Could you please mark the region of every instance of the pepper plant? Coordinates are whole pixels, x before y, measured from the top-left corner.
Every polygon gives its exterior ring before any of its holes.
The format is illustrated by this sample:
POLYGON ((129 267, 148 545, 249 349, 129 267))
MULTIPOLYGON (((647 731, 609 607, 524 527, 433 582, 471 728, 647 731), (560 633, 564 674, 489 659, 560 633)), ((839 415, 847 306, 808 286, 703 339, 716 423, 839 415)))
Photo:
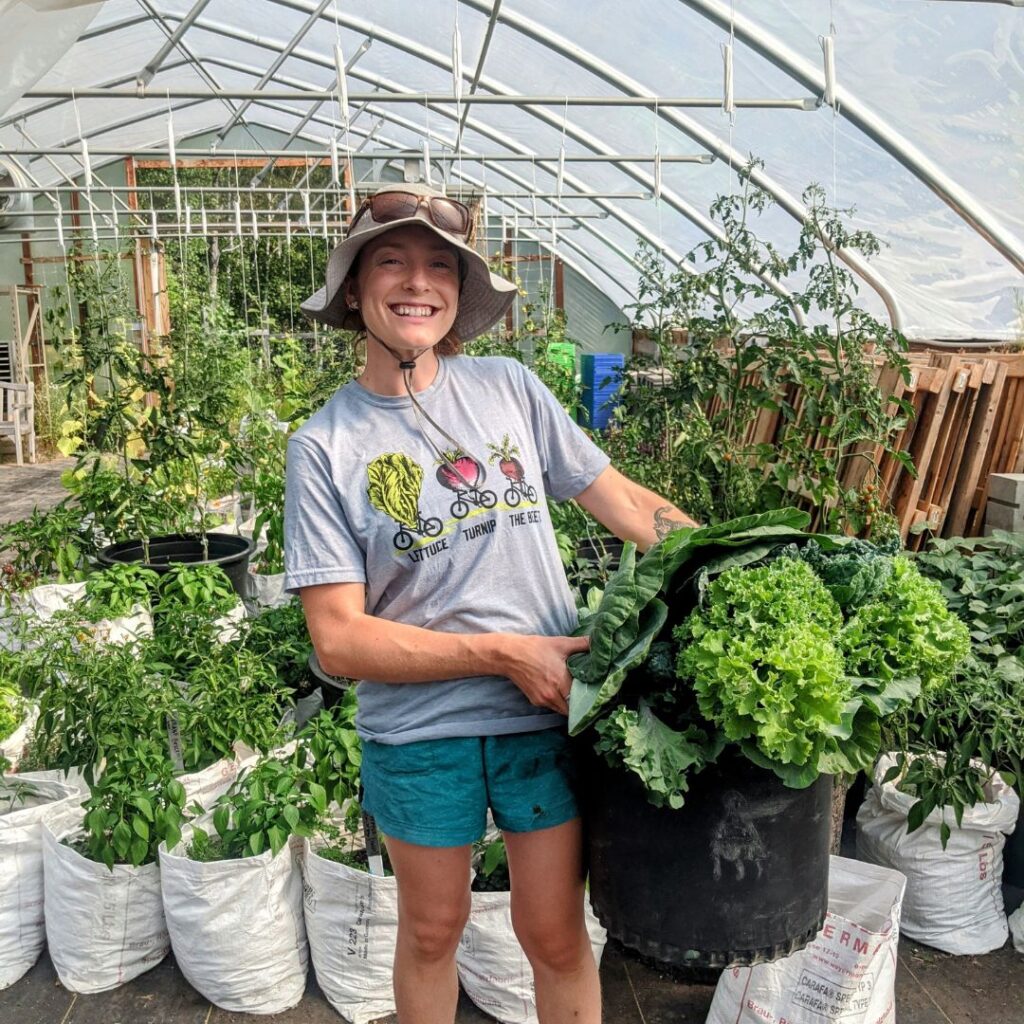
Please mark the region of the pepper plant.
POLYGON ((276 856, 292 835, 311 837, 328 818, 328 797, 325 788, 310 778, 302 763, 303 752, 297 749, 292 755, 264 760, 243 772, 216 804, 212 819, 216 840, 204 829, 195 827, 188 853, 195 859, 234 859, 258 855, 266 849, 276 856))
POLYGON ((90 859, 103 863, 112 871, 115 864, 138 866, 156 862, 159 845, 164 842, 170 850, 181 840, 181 827, 185 820, 186 790, 175 778, 165 745, 151 739, 138 741, 130 750, 108 760, 103 773, 90 784, 90 796, 84 805, 84 836, 80 842, 81 852, 90 859))

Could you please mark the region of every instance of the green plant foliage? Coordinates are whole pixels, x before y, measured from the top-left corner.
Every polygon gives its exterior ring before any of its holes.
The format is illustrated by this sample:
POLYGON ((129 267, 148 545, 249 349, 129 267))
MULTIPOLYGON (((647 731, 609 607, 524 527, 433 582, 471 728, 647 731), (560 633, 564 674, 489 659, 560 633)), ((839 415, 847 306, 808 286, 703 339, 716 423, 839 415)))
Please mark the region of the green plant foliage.
POLYGON ((140 607, 148 610, 151 597, 157 590, 159 578, 156 573, 137 564, 125 563, 116 563, 86 577, 85 598, 81 605, 81 611, 88 620, 93 621, 131 615, 140 607))
POLYGON ((701 713, 732 741, 750 740, 773 767, 812 765, 817 775, 817 760, 831 731, 838 726, 849 692, 840 653, 834 641, 842 622, 839 608, 809 567, 800 562, 783 558, 761 568, 727 570, 709 585, 704 604, 673 632, 680 647, 678 670, 681 677, 692 680, 701 713))
POLYGON ((304 688, 307 682, 309 656, 313 649, 301 603, 295 598, 285 605, 263 611, 255 618, 246 621, 242 646, 275 671, 280 681, 294 691, 304 688))
MULTIPOLYGON (((309 777, 301 763, 302 752, 297 751, 295 755, 264 760, 241 774, 226 794, 219 798, 213 812, 213 827, 220 842, 219 859, 236 859, 259 855, 266 849, 276 856, 292 835, 311 837, 328 821, 328 797, 324 788, 309 777)), ((193 842, 202 854, 211 836, 197 826, 193 831, 193 842)))
POLYGON ((9 738, 20 725, 24 719, 27 706, 18 688, 0 679, 0 742, 9 738))
POLYGON ((142 742, 107 763, 103 772, 90 786, 90 796, 84 805, 84 821, 85 835, 81 845, 84 855, 113 869, 115 863, 136 866, 156 862, 159 845, 165 841, 169 850, 180 842, 186 796, 183 786, 174 777, 164 749, 156 742, 142 742))
MULTIPOLYGON (((610 763, 636 773, 656 806, 681 807, 691 775, 716 759, 726 744, 733 744, 753 764, 774 772, 790 787, 807 787, 821 774, 853 773, 871 768, 884 743, 882 725, 901 721, 922 692, 918 675, 858 674, 844 659, 843 638, 850 622, 811 565, 834 574, 837 589, 859 579, 863 564, 892 558, 873 546, 842 537, 804 534, 808 516, 795 509, 782 509, 706 527, 674 531, 638 560, 630 549, 604 592, 591 591, 592 603, 581 615, 581 631, 591 636, 591 651, 569 659, 574 678, 569 704, 572 735, 593 724, 597 737, 594 748, 610 763), (659 613, 659 605, 667 610, 648 632, 638 627, 659 613)), ((922 629, 941 632, 950 615, 941 604, 929 604, 918 622, 922 629)), ((857 583, 857 595, 873 587, 865 580, 857 583)), ((891 586, 897 575, 894 564, 886 582, 891 586)))
POLYGON ((355 687, 348 690, 340 701, 331 708, 323 710, 308 723, 299 737, 299 741, 309 752, 310 776, 327 794, 328 801, 343 807, 349 803, 354 813, 358 813, 357 801, 360 782, 361 744, 354 725, 356 709, 355 687))
POLYGON ((693 725, 681 730, 673 729, 660 720, 645 700, 641 700, 636 709, 620 706, 594 726, 599 736, 594 748, 613 766, 620 765, 632 771, 644 781, 649 801, 655 806, 681 807, 689 787, 688 777, 716 760, 726 742, 722 737, 693 725))
POLYGON ((626 307, 634 331, 642 332, 655 347, 655 357, 634 360, 624 378, 618 420, 603 442, 618 467, 702 521, 720 521, 802 500, 834 527, 849 525, 872 536, 885 525, 882 510, 865 511, 862 494, 877 495, 876 468, 865 454, 879 446, 913 468, 893 444, 911 411, 908 404, 878 390, 874 360, 880 358, 906 376, 905 339, 858 307, 856 279, 835 254, 840 250, 872 256, 880 246, 871 234, 846 228, 852 212, 829 209, 821 186, 810 185, 801 197, 808 216, 794 252, 785 255, 757 237, 756 219, 768 212, 773 200, 754 182, 755 161, 741 172, 742 191, 715 198, 709 214, 722 233, 687 253, 688 269, 679 269, 651 246, 640 244, 636 258, 641 270, 636 303, 626 307), (770 443, 754 440, 759 419, 778 416, 781 425, 770 443), (865 480, 859 489, 842 485, 850 461, 864 461, 865 480), (800 325, 797 312, 812 319, 815 326, 800 325))
POLYGON ((898 544, 879 547, 866 541, 852 540, 847 544, 828 552, 823 551, 820 545, 811 540, 801 551, 800 556, 808 563, 825 585, 844 613, 849 614, 867 601, 877 598, 892 574, 893 563, 892 557, 899 549, 898 544))
POLYGON ((948 609, 938 585, 924 578, 906 555, 893 558, 892 571, 877 599, 861 606, 844 628, 841 641, 850 674, 887 680, 917 676, 926 690, 948 679, 968 654, 970 643, 967 627, 948 609))
POLYGON ((45 512, 36 510, 26 519, 0 525, 0 602, 6 594, 17 593, 39 584, 50 582, 66 583, 80 580, 86 573, 85 557, 89 541, 83 536, 81 511, 62 505, 45 512))

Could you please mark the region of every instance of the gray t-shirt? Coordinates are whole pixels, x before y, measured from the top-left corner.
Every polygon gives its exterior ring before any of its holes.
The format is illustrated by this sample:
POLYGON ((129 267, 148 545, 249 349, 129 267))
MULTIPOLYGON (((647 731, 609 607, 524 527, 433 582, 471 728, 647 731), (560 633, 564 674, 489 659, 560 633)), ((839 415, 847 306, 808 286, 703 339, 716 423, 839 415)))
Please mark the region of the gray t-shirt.
MULTIPOLYGON (((440 462, 418 427, 409 398, 377 395, 356 382, 347 383, 291 438, 288 449, 285 530, 287 589, 340 582, 364 582, 368 614, 442 632, 568 635, 577 626, 577 613, 558 553, 545 495, 562 502, 579 494, 608 466, 608 458, 571 420, 548 389, 523 365, 507 357, 442 357, 435 381, 416 397, 432 418, 469 450, 458 465, 463 480, 440 462)), ((554 727, 565 719, 534 705, 505 677, 483 676, 422 683, 359 682, 357 726, 362 738, 394 744, 445 737, 505 734, 554 727)), ((427 423, 431 438, 442 449, 451 448, 427 423)))

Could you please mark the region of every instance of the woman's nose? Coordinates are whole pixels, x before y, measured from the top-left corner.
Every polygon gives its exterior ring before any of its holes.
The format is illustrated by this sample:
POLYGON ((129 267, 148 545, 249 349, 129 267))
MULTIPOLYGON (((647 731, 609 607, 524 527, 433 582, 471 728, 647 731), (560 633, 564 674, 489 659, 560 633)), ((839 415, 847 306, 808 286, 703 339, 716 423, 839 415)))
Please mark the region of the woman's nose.
POLYGON ((425 265, 418 262, 410 262, 405 280, 405 287, 411 290, 418 291, 425 290, 428 286, 427 269, 425 265))

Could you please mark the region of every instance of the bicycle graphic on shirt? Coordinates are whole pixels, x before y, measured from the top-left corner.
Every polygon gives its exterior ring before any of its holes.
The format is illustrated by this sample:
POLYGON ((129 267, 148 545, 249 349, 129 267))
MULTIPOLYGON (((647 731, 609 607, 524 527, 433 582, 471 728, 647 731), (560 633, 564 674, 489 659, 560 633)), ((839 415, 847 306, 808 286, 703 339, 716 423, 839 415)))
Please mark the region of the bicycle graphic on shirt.
POLYGON ((517 457, 520 453, 519 448, 512 443, 509 435, 505 434, 500 445, 488 443, 487 447, 491 453, 488 462, 493 464, 497 459, 500 471, 509 483, 504 493, 504 500, 507 505, 514 508, 523 500, 535 504, 538 498, 538 493, 535 487, 526 482, 524 467, 517 457))
POLYGON ((418 508, 424 474, 421 466, 402 453, 383 453, 367 465, 368 484, 366 493, 370 504, 393 520, 399 528, 393 538, 394 547, 401 551, 408 550, 414 543, 417 536, 431 538, 442 534, 444 524, 438 517, 424 517, 418 508))
POLYGON ((484 468, 477 460, 457 449, 443 452, 443 460, 437 460, 436 478, 443 487, 455 493, 456 498, 450 507, 451 514, 458 519, 463 519, 471 512, 471 506, 488 509, 494 507, 497 502, 497 496, 494 491, 481 488, 487 476, 484 468))

